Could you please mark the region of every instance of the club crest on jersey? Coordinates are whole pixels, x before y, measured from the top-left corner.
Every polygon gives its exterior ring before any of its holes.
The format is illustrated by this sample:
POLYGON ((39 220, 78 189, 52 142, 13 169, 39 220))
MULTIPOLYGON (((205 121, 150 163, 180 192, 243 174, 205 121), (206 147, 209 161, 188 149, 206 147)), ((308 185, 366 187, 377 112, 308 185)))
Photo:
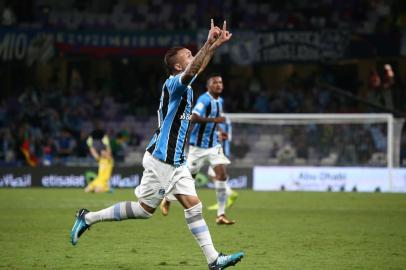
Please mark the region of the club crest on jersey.
POLYGON ((180 116, 180 120, 190 120, 191 118, 191 114, 188 114, 184 113, 180 116))

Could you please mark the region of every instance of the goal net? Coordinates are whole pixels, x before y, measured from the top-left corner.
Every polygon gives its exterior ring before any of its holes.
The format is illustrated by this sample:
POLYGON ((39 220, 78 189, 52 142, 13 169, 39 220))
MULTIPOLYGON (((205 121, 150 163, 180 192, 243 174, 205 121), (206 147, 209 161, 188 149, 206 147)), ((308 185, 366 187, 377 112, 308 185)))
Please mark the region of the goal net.
POLYGON ((358 167, 385 167, 390 168, 399 166, 400 146, 403 119, 396 119, 390 114, 227 114, 228 119, 232 122, 233 130, 233 139, 231 145, 231 151, 234 164, 244 166, 303 166, 358 167))

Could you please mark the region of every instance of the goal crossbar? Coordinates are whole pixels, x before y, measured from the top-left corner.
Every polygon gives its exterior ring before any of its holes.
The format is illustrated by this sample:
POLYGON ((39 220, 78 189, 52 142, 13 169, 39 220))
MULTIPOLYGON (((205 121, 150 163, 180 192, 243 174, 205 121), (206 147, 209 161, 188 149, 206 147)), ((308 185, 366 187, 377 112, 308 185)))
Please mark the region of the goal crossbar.
POLYGON ((392 171, 394 164, 399 165, 398 155, 400 143, 401 132, 404 120, 403 119, 395 120, 392 114, 388 113, 364 113, 322 114, 311 114, 307 113, 299 114, 277 114, 229 113, 225 116, 233 123, 241 123, 265 125, 273 124, 280 125, 296 125, 319 124, 387 124, 387 165, 390 182, 392 178, 392 171), (394 161, 394 152, 395 151, 396 158, 394 161), (396 140, 394 138, 396 134, 396 140))

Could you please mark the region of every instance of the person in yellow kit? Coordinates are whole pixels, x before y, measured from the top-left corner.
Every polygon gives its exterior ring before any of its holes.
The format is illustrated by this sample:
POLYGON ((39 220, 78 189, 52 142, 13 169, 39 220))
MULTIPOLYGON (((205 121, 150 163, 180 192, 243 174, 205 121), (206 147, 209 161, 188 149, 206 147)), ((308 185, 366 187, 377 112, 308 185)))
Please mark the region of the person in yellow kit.
POLYGON ((93 138, 90 136, 87 140, 87 144, 89 148, 91 155, 95 158, 99 165, 98 169, 98 173, 97 177, 86 186, 85 192, 106 192, 110 191, 109 183, 114 165, 114 161, 112 157, 112 154, 109 139, 106 134, 102 139, 103 146, 99 154, 93 145, 93 138))

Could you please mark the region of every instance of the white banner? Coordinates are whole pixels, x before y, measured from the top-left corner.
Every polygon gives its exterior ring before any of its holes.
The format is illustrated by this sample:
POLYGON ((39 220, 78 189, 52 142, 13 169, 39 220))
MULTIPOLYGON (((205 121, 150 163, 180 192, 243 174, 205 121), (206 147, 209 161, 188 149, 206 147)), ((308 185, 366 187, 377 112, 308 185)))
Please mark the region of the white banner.
POLYGON ((361 192, 372 192, 378 190, 384 192, 406 192, 406 169, 393 169, 391 174, 387 168, 374 168, 364 167, 360 168, 352 167, 254 167, 253 178, 253 189, 260 191, 284 190, 291 191, 351 191, 355 189, 361 192))

